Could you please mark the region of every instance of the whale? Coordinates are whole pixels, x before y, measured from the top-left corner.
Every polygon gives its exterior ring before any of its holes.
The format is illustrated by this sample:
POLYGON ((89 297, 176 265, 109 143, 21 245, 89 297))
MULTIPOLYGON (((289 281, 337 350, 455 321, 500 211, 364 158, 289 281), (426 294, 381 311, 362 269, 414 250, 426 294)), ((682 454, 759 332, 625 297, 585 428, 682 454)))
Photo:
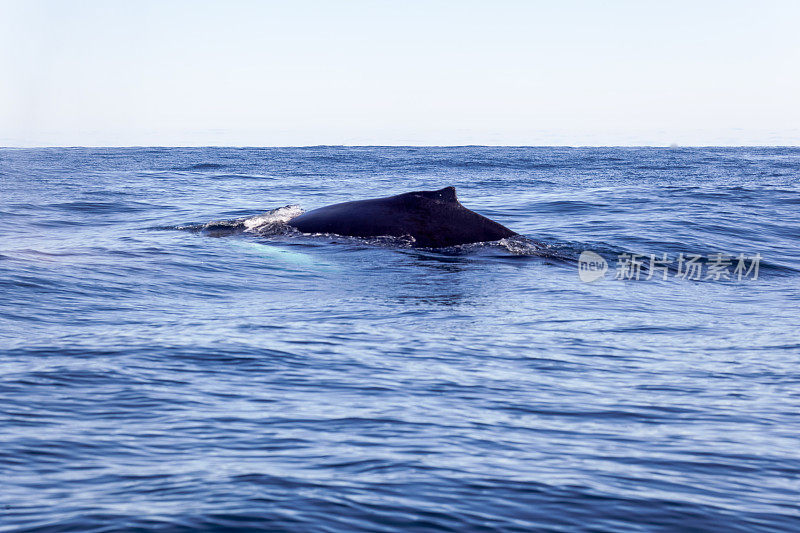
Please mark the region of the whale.
POLYGON ((312 210, 291 219, 285 223, 303 233, 314 234, 333 234, 365 238, 385 236, 412 239, 412 246, 426 248, 440 248, 472 243, 495 241, 517 235, 514 231, 463 206, 458 200, 455 187, 450 186, 434 191, 416 191, 380 198, 351 201, 331 205, 312 210))

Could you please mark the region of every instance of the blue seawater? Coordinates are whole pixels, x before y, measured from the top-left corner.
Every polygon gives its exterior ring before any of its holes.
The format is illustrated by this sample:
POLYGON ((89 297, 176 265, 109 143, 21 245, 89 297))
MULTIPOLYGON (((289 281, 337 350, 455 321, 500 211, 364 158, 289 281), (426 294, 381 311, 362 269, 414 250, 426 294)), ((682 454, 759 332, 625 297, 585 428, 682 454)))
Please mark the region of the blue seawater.
POLYGON ((313 147, 305 148, 72 148, 0 149, 0 532, 204 531, 799 531, 800 523, 800 148, 679 148, 313 147), (274 219, 275 208, 293 210, 454 184, 463 204, 525 235, 524 239, 441 250, 416 249, 400 241, 295 235, 274 219), (675 258, 696 253, 707 270, 715 253, 760 257, 759 271, 741 279, 681 278, 675 258), (616 279, 622 254, 665 254, 674 262, 665 277, 646 268, 639 279, 616 279), (579 279, 578 258, 587 249, 609 261, 605 278, 589 283, 579 279))

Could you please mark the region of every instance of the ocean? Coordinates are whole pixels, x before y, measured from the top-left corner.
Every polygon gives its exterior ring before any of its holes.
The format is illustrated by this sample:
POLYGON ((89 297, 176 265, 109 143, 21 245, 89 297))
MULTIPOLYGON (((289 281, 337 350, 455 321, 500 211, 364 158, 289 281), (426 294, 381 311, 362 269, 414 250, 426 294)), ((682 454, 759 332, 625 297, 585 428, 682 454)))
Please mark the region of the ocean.
POLYGON ((800 148, 322 147, 298 148, 0 148, 0 532, 192 531, 380 532, 399 531, 799 531, 800 515, 800 148), (283 223, 295 214, 332 203, 451 186, 464 205, 522 234, 504 241, 440 249, 416 249, 406 240, 296 234, 283 223))

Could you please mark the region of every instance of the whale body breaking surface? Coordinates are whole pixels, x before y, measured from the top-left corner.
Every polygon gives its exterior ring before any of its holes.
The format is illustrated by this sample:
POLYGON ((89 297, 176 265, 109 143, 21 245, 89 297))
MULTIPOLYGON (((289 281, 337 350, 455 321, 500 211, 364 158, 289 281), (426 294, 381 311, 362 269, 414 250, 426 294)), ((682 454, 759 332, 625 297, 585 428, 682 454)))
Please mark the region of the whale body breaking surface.
POLYGON ((315 209, 288 220, 287 224, 304 233, 320 233, 359 237, 389 236, 402 238, 411 236, 414 246, 430 248, 445 247, 478 242, 495 241, 513 236, 517 233, 494 221, 466 208, 457 200, 455 187, 450 186, 436 191, 417 191, 381 198, 345 202, 315 209))

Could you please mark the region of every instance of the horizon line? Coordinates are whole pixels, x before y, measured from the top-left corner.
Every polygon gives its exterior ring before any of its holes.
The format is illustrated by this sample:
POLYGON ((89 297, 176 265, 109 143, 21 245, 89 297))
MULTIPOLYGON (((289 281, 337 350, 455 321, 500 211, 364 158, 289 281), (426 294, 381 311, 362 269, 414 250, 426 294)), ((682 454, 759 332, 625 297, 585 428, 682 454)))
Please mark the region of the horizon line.
POLYGON ((744 144, 740 145, 728 144, 644 144, 640 145, 632 144, 609 145, 579 144, 543 144, 539 145, 511 144, 370 144, 319 144, 297 145, 227 145, 223 144, 173 145, 146 145, 142 144, 122 145, 0 145, 0 149, 84 149, 160 148, 164 149, 181 148, 235 148, 239 149, 254 148, 674 148, 800 148, 800 144, 744 144))

